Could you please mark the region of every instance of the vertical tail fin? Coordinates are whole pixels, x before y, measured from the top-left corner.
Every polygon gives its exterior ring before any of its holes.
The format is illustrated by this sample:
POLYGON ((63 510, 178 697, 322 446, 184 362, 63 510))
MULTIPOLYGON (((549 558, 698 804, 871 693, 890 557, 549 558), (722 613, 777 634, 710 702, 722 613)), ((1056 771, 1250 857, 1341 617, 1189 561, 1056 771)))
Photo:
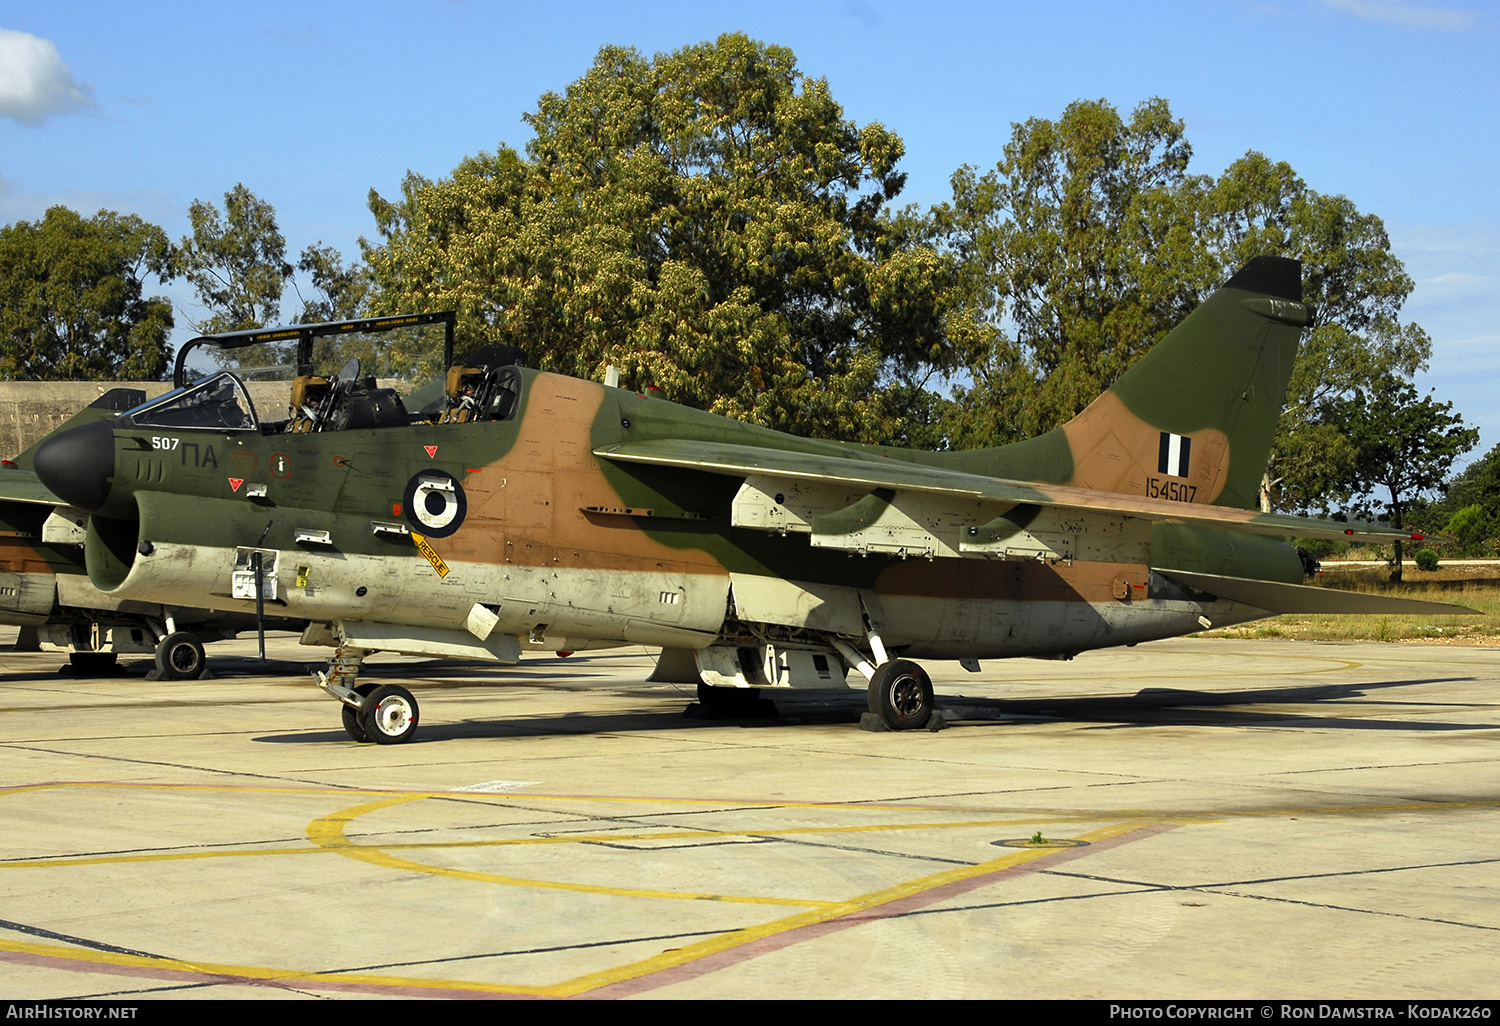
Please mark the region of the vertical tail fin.
POLYGON ((1066 425, 1029 442, 964 455, 967 469, 1003 476, 1021 476, 1099 490, 1245 508, 1258 508, 1259 492, 1303 328, 1311 321, 1310 310, 1301 303, 1301 264, 1293 259, 1263 255, 1249 262, 1136 363, 1112 387, 1066 425), (1063 468, 1064 446, 1072 467, 1063 468))

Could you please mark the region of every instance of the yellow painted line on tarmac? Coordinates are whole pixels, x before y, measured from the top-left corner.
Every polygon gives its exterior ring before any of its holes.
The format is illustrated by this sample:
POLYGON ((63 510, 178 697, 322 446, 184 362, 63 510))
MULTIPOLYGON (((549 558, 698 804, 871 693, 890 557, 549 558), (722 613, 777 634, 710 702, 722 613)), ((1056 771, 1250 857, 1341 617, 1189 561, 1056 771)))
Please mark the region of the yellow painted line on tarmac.
POLYGON ((429 865, 391 855, 379 847, 360 844, 350 840, 344 833, 346 825, 359 816, 411 800, 407 798, 395 798, 354 807, 313 821, 307 827, 307 837, 316 845, 360 861, 390 869, 443 877, 514 886, 628 897, 713 901, 743 904, 825 907, 836 903, 821 900, 782 898, 631 888, 514 877, 498 874, 429 865))
MULTIPOLYGON (((363 973, 313 972, 265 967, 198 962, 170 958, 91 950, 59 945, 0 940, 0 952, 69 962, 217 977, 226 982, 294 983, 377 990, 395 989, 433 992, 510 994, 523 996, 568 997, 682 965, 802 927, 814 925, 875 908, 943 886, 1010 868, 1053 853, 1056 849, 1021 850, 977 865, 940 872, 843 901, 819 902, 820 907, 757 926, 736 930, 648 958, 550 985, 521 985, 363 973)), ((359 815, 409 799, 395 799, 350 809, 327 818, 327 829, 342 832, 342 825, 359 815)), ((1141 828, 1145 824, 1130 822, 1096 830, 1078 839, 1094 842, 1141 828)))
MULTIPOLYGON (((150 969, 252 982, 295 983, 377 991, 400 990, 437 994, 484 993, 565 998, 652 975, 792 931, 868 911, 948 885, 1008 869, 1048 855, 1057 849, 1017 849, 978 865, 950 869, 842 901, 779 902, 802 905, 806 910, 765 923, 727 932, 673 950, 550 985, 521 985, 363 973, 332 973, 195 962, 25 942, 0 941, 0 952, 72 962, 150 969)), ((438 870, 366 848, 343 834, 347 825, 362 815, 426 797, 441 797, 447 792, 394 794, 320 818, 308 826, 309 839, 329 847, 284 850, 289 853, 317 851, 342 854, 398 869, 448 876, 630 896, 686 898, 693 895, 518 880, 490 875, 438 870)), ((1387 803, 1348 807, 1263 810, 1210 814, 1141 815, 1080 835, 1076 839, 1095 843, 1155 824, 1211 821, 1254 816, 1337 814, 1369 812, 1415 812, 1496 807, 1500 800, 1429 803, 1387 803)), ((902 825, 874 824, 865 826, 828 828, 831 833, 903 829, 902 825)), ((1039 811, 1025 822, 1058 822, 1066 817, 1039 811)), ((954 827, 998 825, 993 821, 960 821, 954 827)), ((912 824, 908 828, 940 828, 940 823, 912 824)), ((544 839, 566 842, 600 835, 578 835, 574 838, 544 839)), ((818 828, 790 828, 787 832, 818 832, 818 828)), ((775 900, 751 899, 756 904, 777 904, 775 900)), ((727 900, 720 896, 702 895, 705 900, 727 900)), ((770 831, 744 831, 749 837, 770 831)))
MULTIPOLYGON (((866 911, 946 885, 998 872, 1054 853, 1057 849, 1027 849, 973 866, 962 867, 923 877, 828 906, 760 925, 720 935, 636 962, 578 977, 544 990, 547 996, 567 997, 683 965, 792 930, 823 923, 845 916, 866 911)), ((1093 831, 1076 838, 1092 843, 1142 828, 1146 823, 1128 822, 1093 831)))

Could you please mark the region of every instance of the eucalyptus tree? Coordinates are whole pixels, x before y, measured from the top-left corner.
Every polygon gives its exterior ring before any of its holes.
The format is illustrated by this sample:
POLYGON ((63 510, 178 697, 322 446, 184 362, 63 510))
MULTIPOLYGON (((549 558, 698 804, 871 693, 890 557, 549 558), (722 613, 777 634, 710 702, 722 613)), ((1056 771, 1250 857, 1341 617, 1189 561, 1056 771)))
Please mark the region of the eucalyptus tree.
POLYGON ((174 324, 171 304, 165 297, 144 295, 148 277, 164 283, 172 277, 170 243, 162 229, 135 216, 102 210, 89 219, 64 206, 55 206, 36 222, 21 221, 0 228, 0 377, 14 379, 161 378, 172 352, 167 338, 174 324))

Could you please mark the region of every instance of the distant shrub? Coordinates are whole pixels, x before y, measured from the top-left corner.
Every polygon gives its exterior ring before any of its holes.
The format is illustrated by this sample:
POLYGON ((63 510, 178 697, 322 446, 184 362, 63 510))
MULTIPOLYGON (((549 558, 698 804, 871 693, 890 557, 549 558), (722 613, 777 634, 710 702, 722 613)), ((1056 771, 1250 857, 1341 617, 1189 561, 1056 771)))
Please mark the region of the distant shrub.
POLYGON ((1488 541, 1496 535, 1497 527, 1495 520, 1484 506, 1475 504, 1458 509, 1450 518, 1444 531, 1454 538, 1460 547, 1467 552, 1475 552, 1485 549, 1488 541))
POLYGON ((1414 560, 1419 570, 1430 572, 1436 570, 1439 565, 1439 558, 1435 550, 1423 548, 1415 553, 1414 560))

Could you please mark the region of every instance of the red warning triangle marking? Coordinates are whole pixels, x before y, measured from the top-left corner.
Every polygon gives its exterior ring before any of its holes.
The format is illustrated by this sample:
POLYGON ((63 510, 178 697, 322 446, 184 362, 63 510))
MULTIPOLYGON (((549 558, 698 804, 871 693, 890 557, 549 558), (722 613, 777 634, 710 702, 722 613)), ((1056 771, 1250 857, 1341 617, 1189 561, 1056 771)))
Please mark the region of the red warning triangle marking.
POLYGON ((243 478, 234 478, 232 477, 228 479, 231 485, 233 491, 237 491, 240 486, 243 482, 243 478))
POLYGON ((430 458, 434 458, 438 447, 434 445, 423 446, 430 458))

